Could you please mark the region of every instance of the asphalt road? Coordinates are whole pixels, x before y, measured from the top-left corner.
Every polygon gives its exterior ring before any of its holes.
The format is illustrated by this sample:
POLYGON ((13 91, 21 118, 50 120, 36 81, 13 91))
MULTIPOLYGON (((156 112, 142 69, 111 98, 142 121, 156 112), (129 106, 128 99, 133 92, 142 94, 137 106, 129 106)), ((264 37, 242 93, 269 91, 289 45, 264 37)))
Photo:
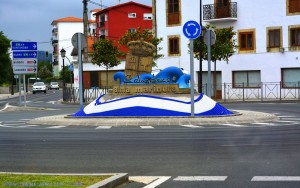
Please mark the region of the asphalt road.
MULTIPOLYGON (((257 103, 244 103, 234 104, 223 104, 230 109, 244 109, 275 113, 288 123, 279 123, 271 126, 227 127, 217 125, 198 129, 178 126, 158 127, 151 129, 143 129, 139 127, 123 127, 107 129, 96 129, 92 127, 71 126, 58 128, 43 127, 39 126, 35 127, 22 126, 19 121, 46 115, 65 113, 76 110, 76 106, 64 106, 54 105, 56 110, 17 112, 0 112, 0 122, 10 122, 12 126, 0 127, 0 171, 17 172, 43 172, 66 173, 101 173, 122 172, 129 173, 130 177, 141 176, 158 176, 166 178, 158 187, 168 188, 185 187, 226 187, 230 188, 237 187, 269 187, 274 188, 291 187, 300 188, 300 103, 269 103, 265 104, 257 103), (294 124, 287 124, 293 120, 294 124)), ((124 187, 141 187, 141 183, 131 183, 124 187)), ((47 98, 43 103, 48 105, 47 98)))

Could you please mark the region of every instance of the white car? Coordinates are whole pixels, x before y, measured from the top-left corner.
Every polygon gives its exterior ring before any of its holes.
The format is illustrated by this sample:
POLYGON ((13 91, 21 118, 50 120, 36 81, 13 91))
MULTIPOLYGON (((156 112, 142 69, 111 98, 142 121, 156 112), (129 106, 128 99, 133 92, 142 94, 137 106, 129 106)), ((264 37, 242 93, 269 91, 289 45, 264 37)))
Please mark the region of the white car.
POLYGON ((59 90, 59 86, 58 82, 51 82, 48 88, 50 90, 54 89, 59 90))
POLYGON ((35 94, 37 92, 42 92, 46 93, 46 84, 45 86, 44 82, 37 82, 33 84, 32 89, 33 94, 35 94))

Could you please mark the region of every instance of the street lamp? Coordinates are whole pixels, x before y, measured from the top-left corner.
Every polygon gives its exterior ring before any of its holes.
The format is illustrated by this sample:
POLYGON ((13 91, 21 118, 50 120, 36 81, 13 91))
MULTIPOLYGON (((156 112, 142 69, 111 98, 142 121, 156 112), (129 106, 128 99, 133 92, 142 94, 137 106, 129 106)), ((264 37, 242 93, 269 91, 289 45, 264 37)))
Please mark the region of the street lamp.
POLYGON ((62 74, 63 78, 63 87, 65 87, 65 80, 64 67, 64 60, 66 51, 62 48, 61 51, 60 51, 63 62, 63 67, 62 72, 63 70, 63 76, 62 74))

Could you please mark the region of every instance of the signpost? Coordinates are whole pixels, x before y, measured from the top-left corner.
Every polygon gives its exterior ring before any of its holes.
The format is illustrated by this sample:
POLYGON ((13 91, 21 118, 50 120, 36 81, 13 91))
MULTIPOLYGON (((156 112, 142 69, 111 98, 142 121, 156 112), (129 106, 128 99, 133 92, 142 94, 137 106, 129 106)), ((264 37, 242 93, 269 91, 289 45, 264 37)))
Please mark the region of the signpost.
POLYGON ((23 74, 24 90, 24 105, 26 108, 26 87, 25 74, 36 74, 37 72, 37 59, 38 55, 37 51, 38 49, 37 42, 11 42, 11 46, 13 57, 12 65, 13 69, 13 73, 19 77, 19 100, 20 104, 18 105, 21 105, 21 84, 20 82, 21 76, 18 76, 23 74))
POLYGON ((183 27, 183 32, 185 36, 189 39, 190 39, 190 89, 191 107, 191 116, 194 117, 194 52, 193 48, 194 40, 195 39, 199 37, 201 33, 201 28, 199 24, 195 21, 191 20, 191 21, 186 22, 183 27))
POLYGON ((210 29, 208 29, 206 33, 204 35, 204 41, 207 46, 208 50, 208 87, 207 96, 210 97, 212 96, 212 90, 211 67, 211 45, 214 45, 216 40, 216 36, 215 32, 210 29))

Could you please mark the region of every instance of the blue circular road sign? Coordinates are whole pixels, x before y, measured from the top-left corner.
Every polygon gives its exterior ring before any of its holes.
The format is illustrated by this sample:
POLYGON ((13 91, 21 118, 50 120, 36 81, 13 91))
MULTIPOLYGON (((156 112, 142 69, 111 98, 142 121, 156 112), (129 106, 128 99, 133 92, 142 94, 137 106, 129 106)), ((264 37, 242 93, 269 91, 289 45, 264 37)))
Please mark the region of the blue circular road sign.
POLYGON ((191 20, 189 21, 188 21, 184 24, 183 28, 183 32, 186 37, 190 39, 195 39, 199 37, 201 33, 201 28, 198 22, 191 20))

